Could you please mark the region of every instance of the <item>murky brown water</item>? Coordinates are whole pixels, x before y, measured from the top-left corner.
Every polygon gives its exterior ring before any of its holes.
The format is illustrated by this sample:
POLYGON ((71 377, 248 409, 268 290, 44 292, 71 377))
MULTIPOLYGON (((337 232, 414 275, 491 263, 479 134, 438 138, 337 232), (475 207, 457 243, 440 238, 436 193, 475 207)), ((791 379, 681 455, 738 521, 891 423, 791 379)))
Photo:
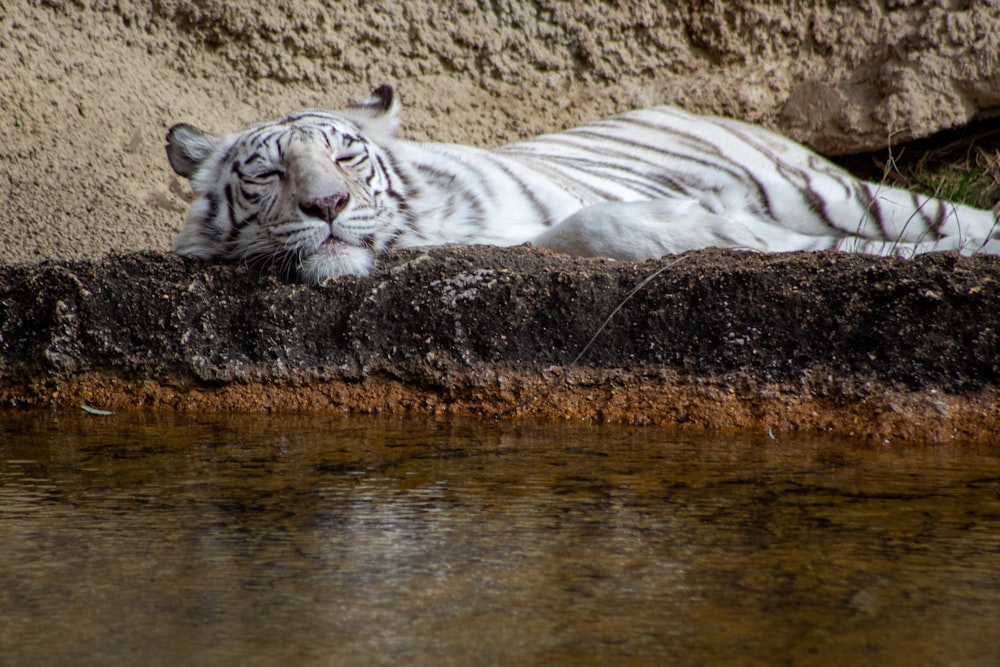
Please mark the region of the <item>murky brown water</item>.
POLYGON ((944 447, 864 448, 844 442, 758 437, 693 437, 655 429, 338 418, 255 417, 179 418, 134 415, 42 417, 0 413, 0 662, 5 665, 486 665, 764 664, 991 665, 1000 663, 1000 446, 976 449, 944 447))

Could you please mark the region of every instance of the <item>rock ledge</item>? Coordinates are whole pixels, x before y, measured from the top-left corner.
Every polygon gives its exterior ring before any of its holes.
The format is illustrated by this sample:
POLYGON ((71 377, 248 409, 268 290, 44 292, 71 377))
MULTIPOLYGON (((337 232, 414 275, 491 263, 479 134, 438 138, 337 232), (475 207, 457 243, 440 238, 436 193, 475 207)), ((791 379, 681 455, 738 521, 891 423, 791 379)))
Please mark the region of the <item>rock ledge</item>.
POLYGON ((534 249, 475 246, 400 252, 370 276, 341 278, 320 287, 307 287, 233 265, 208 265, 163 254, 114 255, 95 261, 0 266, 0 404, 7 407, 77 409, 81 403, 113 410, 454 413, 510 418, 530 416, 732 430, 827 432, 877 441, 985 441, 1000 428, 1000 258, 931 254, 908 261, 830 253, 761 254, 708 250, 642 264, 566 258, 534 249))

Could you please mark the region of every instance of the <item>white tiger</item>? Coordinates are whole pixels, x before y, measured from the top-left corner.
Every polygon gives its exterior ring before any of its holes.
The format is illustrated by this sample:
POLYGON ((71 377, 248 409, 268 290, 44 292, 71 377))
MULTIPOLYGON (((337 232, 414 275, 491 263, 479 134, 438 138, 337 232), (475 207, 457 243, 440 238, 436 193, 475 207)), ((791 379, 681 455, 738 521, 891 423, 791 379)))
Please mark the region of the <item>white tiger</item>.
POLYGON ((910 254, 940 249, 1000 253, 998 217, 994 213, 856 179, 803 146, 757 126, 723 118, 696 116, 668 106, 634 111, 584 126, 486 150, 461 145, 411 142, 395 138, 400 106, 392 87, 383 84, 366 100, 339 112, 305 110, 219 138, 182 122, 168 130, 166 151, 174 171, 190 180, 195 197, 173 248, 178 254, 252 262, 277 262, 310 284, 333 276, 370 272, 376 257, 395 248, 453 243, 532 244, 571 254, 641 260, 711 246, 781 251, 833 248, 860 252, 910 254))

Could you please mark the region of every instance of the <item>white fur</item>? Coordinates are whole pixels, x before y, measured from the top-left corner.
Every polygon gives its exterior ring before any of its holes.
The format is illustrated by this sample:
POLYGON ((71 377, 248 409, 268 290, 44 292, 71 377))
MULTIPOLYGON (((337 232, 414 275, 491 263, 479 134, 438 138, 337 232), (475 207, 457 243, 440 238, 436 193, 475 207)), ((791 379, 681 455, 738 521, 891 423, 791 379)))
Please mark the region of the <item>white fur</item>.
POLYGON ((693 199, 603 203, 583 208, 535 238, 533 243, 554 251, 579 256, 608 256, 623 260, 643 261, 681 252, 694 248, 715 247, 767 250, 766 244, 752 233, 748 227, 730 218, 711 213, 693 199))

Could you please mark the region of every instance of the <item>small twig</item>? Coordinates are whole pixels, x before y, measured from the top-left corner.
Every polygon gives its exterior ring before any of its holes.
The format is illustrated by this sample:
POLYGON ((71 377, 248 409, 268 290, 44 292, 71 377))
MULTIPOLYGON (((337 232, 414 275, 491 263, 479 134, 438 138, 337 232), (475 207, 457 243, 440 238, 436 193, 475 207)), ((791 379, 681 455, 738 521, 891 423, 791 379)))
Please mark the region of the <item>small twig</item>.
POLYGON ((541 395, 548 392, 565 373, 576 365, 593 345, 597 339, 628 301, 653 280, 667 270, 675 266, 688 256, 684 255, 679 257, 659 268, 640 282, 623 298, 603 321, 596 331, 571 362, 565 368, 563 373, 549 380, 544 387, 520 402, 495 415, 497 419, 517 411, 532 403, 541 395))

